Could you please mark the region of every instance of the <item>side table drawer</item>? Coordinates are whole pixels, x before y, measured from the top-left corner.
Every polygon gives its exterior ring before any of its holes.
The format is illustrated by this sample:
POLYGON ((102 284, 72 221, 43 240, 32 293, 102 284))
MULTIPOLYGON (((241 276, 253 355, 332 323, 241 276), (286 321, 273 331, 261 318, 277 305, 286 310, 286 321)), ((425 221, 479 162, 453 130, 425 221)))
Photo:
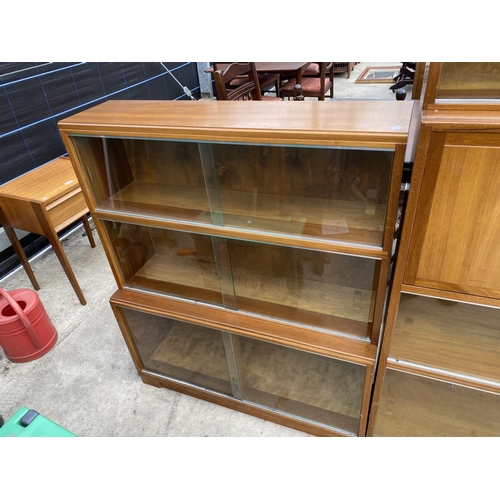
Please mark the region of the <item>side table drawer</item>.
POLYGON ((88 210, 81 188, 79 187, 50 204, 46 206, 52 224, 56 232, 62 229, 75 220, 76 220, 83 216, 88 210))

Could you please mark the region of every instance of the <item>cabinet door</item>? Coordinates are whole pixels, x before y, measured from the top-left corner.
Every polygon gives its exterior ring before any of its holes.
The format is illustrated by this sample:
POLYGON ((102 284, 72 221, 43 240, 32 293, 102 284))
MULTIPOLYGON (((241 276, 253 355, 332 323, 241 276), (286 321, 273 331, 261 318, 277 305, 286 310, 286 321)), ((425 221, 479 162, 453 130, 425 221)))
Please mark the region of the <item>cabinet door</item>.
POLYGON ((360 149, 328 147, 234 144, 130 138, 111 138, 70 136, 91 193, 91 208, 115 213, 130 214, 144 218, 161 218, 237 228, 250 232, 283 234, 363 246, 382 247, 390 244, 390 238, 384 238, 385 227, 393 228, 398 194, 401 158, 391 149, 360 149))
POLYGON ((359 431, 367 367, 351 363, 241 336, 234 336, 237 347, 242 398, 247 401, 281 412, 290 414, 329 426, 356 436, 359 431))
POLYGON ((227 366, 222 335, 219 331, 153 314, 146 313, 125 307, 118 307, 115 311, 120 318, 120 323, 124 337, 128 339, 140 361, 140 365, 149 371, 220 393, 228 395, 232 394, 229 371, 227 366))
MULTIPOLYGON (((273 232, 380 247, 384 244, 384 226, 389 202, 395 150, 376 150, 329 147, 228 144, 212 144, 209 155, 205 153, 204 170, 210 162, 207 158, 211 159, 216 176, 222 214, 220 219, 224 225, 252 231, 273 232)), ((210 206, 217 207, 218 197, 210 206)))
POLYGON ((114 306, 124 337, 129 340, 132 353, 140 360, 139 367, 157 375, 206 389, 271 410, 317 423, 345 434, 356 435, 363 427, 365 418, 362 413, 371 371, 365 366, 242 336, 122 306, 114 306))
POLYGON ((368 338, 372 335, 374 324, 374 314, 376 299, 378 262, 372 259, 254 242, 227 239, 225 244, 227 249, 227 260, 218 259, 228 264, 219 263, 220 276, 231 276, 235 309, 298 324, 344 333, 357 337, 368 338), (230 272, 224 269, 229 266, 230 272))
POLYGON ((417 209, 405 279, 408 284, 481 296, 500 298, 500 202, 500 134, 448 133, 435 133, 432 137, 417 209))
POLYGON ((96 219, 103 233, 103 239, 109 247, 108 255, 121 280, 120 285, 139 290, 156 292, 252 313, 266 317, 369 339, 377 333, 376 312, 381 306, 381 298, 377 297, 379 261, 362 257, 216 237, 205 235, 106 220, 96 219))
POLYGON ((98 220, 104 231, 104 238, 109 245, 108 255, 112 261, 112 265, 119 273, 124 286, 141 290, 157 292, 186 298, 212 304, 223 305, 223 300, 211 237, 203 235, 105 220, 98 220))

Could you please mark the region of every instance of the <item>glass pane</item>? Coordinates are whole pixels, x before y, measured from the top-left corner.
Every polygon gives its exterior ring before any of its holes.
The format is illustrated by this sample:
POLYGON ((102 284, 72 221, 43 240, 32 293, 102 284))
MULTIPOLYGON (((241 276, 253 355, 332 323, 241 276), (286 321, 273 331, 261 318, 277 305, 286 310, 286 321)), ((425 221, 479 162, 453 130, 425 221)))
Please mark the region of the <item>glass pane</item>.
POLYGON ((491 99, 496 100, 500 99, 500 62, 447 62, 442 65, 441 75, 438 85, 436 97, 439 99, 491 99))
POLYGON ((120 307, 140 354, 144 367, 149 370, 172 378, 216 391, 231 396, 231 388, 221 333, 215 330, 142 312, 120 307))
POLYGON ((134 288, 159 292, 219 305, 223 303, 211 237, 202 235, 102 220, 115 255, 115 261, 119 267, 126 285, 134 288))
POLYGON ((375 272, 378 261, 351 256, 266 244, 233 240, 227 240, 228 255, 226 261, 231 268, 238 309, 266 316, 368 338, 371 333, 375 295, 375 272))
POLYGON ((330 426, 357 435, 361 410, 365 372, 365 367, 309 353, 243 337, 237 337, 240 350, 242 389, 243 399, 276 410, 330 426))
POLYGON ((389 357, 472 376, 500 382, 500 309, 407 294, 402 294, 396 322, 391 343, 389 357))
POLYGON ((374 436, 393 436, 397 437, 408 436, 432 437, 437 436, 500 436, 500 397, 497 395, 452 384, 388 369, 386 374, 375 423, 374 436))
POLYGON ((218 179, 224 224, 259 231, 269 231, 363 244, 381 246, 394 151, 377 151, 303 147, 248 145, 214 144, 213 153, 218 179))
POLYGON ((210 210, 200 156, 198 143, 152 140, 109 138, 71 137, 77 152, 87 180, 91 184, 95 202, 98 208, 141 215, 191 220, 198 220, 200 214, 210 210))
POLYGON ((72 140, 89 183, 98 208, 147 216, 192 220, 202 223, 231 226, 255 231, 276 232, 381 247, 394 152, 382 150, 362 150, 331 148, 184 142, 145 139, 80 137, 73 136, 72 140))

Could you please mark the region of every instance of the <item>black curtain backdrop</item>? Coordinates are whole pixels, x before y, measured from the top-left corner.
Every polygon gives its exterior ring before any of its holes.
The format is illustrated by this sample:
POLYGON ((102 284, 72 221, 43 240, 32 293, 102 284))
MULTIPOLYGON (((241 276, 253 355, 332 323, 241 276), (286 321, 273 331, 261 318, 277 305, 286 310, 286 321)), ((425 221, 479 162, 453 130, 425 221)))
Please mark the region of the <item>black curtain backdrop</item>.
MULTIPOLYGON (((108 100, 170 100, 189 99, 175 79, 164 69, 164 64, 181 84, 189 88, 195 98, 200 99, 200 91, 196 62, 139 63, 45 62, 0 63, 0 185, 7 182, 66 153, 57 126, 58 121, 108 100)), ((11 248, 0 253, 0 278, 20 263, 11 248)), ((21 241, 28 257, 48 244, 44 239, 30 235, 21 241)))

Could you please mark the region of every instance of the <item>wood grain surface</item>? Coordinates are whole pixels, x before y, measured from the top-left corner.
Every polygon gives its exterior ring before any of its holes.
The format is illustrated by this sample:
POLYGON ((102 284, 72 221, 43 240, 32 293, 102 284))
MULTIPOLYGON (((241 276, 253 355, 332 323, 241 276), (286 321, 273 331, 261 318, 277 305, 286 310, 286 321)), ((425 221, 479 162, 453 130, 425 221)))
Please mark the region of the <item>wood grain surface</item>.
POLYGON ((247 142, 288 143, 303 144, 307 143, 376 146, 406 143, 410 119, 414 105, 414 101, 339 101, 323 102, 309 101, 301 102, 299 107, 294 101, 272 102, 259 101, 243 102, 220 101, 127 101, 112 100, 63 120, 58 125, 62 133, 100 134, 124 136, 171 137, 178 139, 203 138, 207 140, 243 140, 247 142))

